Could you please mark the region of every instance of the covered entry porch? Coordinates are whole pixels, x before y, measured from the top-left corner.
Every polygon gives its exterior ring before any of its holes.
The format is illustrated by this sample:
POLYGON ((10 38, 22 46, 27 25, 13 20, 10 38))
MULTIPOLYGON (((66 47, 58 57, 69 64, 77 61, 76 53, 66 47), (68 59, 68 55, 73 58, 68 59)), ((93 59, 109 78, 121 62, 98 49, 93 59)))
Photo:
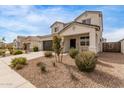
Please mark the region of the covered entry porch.
POLYGON ((97 53, 101 50, 100 41, 100 37, 98 29, 97 29, 93 27, 80 24, 73 24, 69 26, 59 33, 59 34, 62 38, 63 45, 64 49, 64 52, 68 52, 70 48, 73 48, 71 47, 78 49, 80 51, 91 51, 97 53))
POLYGON ((71 48, 75 48, 79 50, 80 51, 88 51, 89 49, 89 33, 85 33, 85 34, 74 35, 68 36, 63 36, 62 39, 63 44, 64 48, 64 50, 63 48, 64 52, 68 52, 70 49, 71 48))

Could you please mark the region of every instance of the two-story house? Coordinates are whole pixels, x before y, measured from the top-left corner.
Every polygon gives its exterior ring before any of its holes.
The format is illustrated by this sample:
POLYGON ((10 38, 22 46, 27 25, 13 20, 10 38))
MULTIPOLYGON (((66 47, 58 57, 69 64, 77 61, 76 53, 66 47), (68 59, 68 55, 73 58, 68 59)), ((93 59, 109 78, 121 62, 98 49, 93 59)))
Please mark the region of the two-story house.
MULTIPOLYGON (((70 48, 76 48, 81 51, 92 51, 96 53, 101 52, 102 50, 102 40, 103 24, 103 19, 102 12, 98 11, 86 11, 76 18, 71 22, 68 23, 60 22, 57 21, 50 26, 51 28, 51 35, 43 36, 37 36, 35 37, 39 38, 39 44, 38 46, 40 50, 51 50, 52 48, 52 38, 54 34, 55 34, 59 35, 62 39, 62 43, 64 47, 63 51, 66 52, 68 52, 70 48)), ((32 41, 31 41, 27 43, 31 45, 32 41)))

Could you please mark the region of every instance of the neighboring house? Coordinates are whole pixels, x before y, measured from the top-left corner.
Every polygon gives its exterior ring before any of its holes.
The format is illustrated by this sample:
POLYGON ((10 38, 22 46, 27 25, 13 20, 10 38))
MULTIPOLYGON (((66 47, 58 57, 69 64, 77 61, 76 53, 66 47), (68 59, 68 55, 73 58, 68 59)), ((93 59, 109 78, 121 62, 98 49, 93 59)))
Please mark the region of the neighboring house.
POLYGON ((26 38, 25 36, 17 36, 17 37, 13 42, 15 48, 18 49, 23 49, 24 45, 24 43, 23 43, 26 38))
POLYGON ((70 48, 76 48, 80 50, 81 51, 92 51, 96 53, 101 52, 102 50, 102 39, 103 25, 103 21, 102 12, 98 11, 86 11, 83 13, 72 21, 72 22, 67 23, 61 22, 56 21, 56 22, 51 25, 51 35, 43 36, 36 36, 24 37, 19 39, 19 37, 17 37, 16 42, 16 48, 23 48, 24 50, 24 44, 29 47, 30 51, 34 46, 38 46, 40 50, 51 50, 52 48, 52 39, 53 35, 59 35, 62 39, 62 43, 64 47, 63 51, 66 52, 68 52, 70 48))
POLYGON ((5 43, 4 43, 2 38, 0 38, 0 48, 4 47, 5 43))
POLYGON ((122 39, 121 41, 120 39, 121 45, 121 53, 123 53, 124 55, 124 39, 122 39))
MULTIPOLYGON (((38 47, 39 50, 45 50, 46 47, 46 50, 48 50, 48 49, 45 44, 45 42, 47 42, 47 40, 51 42, 50 43, 51 45, 52 36, 50 35, 51 36, 47 35, 45 36, 26 36, 28 37, 22 36, 17 36, 17 40, 16 38, 13 42, 15 48, 18 49, 26 50, 33 51, 34 46, 35 47, 38 47), (44 43, 45 47, 43 46, 44 43)), ((49 50, 53 49, 52 48, 52 46, 47 46, 51 48, 49 50)), ((50 44, 46 43, 47 44, 49 45, 50 44)))

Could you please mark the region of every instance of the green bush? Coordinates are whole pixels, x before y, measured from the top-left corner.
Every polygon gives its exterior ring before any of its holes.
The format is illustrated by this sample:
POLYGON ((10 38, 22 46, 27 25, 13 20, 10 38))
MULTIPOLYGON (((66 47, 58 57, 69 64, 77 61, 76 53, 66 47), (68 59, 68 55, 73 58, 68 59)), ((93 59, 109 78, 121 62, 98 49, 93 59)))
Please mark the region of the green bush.
POLYGON ((34 47, 33 50, 35 52, 39 51, 38 47, 34 47))
POLYGON ((46 51, 44 55, 46 56, 44 57, 52 57, 53 56, 51 51, 46 51))
POLYGON ((23 57, 18 57, 20 58, 15 58, 11 61, 11 65, 12 67, 16 67, 17 64, 26 65, 27 63, 26 64, 27 60, 27 59, 23 57))
POLYGON ((77 55, 75 59, 75 62, 77 66, 80 71, 88 72, 92 72, 95 68, 97 60, 96 54, 92 52, 88 51, 86 52, 82 52, 77 55))
POLYGON ((10 52, 14 52, 12 54, 14 55, 23 54, 23 51, 19 50, 15 50, 10 52))
POLYGON ((73 48, 72 47, 69 51, 69 56, 70 54, 71 58, 75 58, 78 53, 78 50, 73 48))

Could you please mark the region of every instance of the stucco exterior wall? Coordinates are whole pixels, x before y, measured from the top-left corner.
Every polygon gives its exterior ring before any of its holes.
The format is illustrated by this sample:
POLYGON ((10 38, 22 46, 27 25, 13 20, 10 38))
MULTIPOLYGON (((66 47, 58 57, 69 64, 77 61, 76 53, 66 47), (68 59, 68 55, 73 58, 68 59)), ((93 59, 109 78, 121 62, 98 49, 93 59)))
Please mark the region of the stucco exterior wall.
POLYGON ((124 40, 122 40, 121 43, 121 51, 124 55, 124 40))
POLYGON ((87 50, 92 51, 96 53, 101 51, 101 48, 100 43, 101 45, 100 40, 100 33, 99 35, 100 32, 95 30, 94 28, 86 27, 85 26, 73 25, 74 26, 70 27, 61 33, 60 34, 61 37, 64 37, 64 51, 67 52, 70 48, 70 39, 74 39, 72 38, 76 39, 76 46, 78 47, 75 47, 81 51, 83 51, 87 50), (81 46, 80 43, 80 37, 84 35, 87 35, 85 34, 89 34, 89 44, 90 42, 89 46, 81 46))
POLYGON ((91 20, 91 24, 97 25, 101 27, 102 27, 102 14, 101 17, 99 13, 85 13, 85 14, 76 19, 75 21, 83 23, 82 22, 82 20, 85 20, 90 18, 91 20))
POLYGON ((41 38, 40 41, 52 40, 52 35, 50 36, 41 38))
POLYGON ((98 48, 97 44, 96 31, 91 31, 89 37, 90 35, 90 42, 89 51, 91 51, 97 53, 99 51, 97 50, 98 48))
POLYGON ((58 32, 64 28, 64 24, 60 23, 56 23, 52 26, 51 30, 52 28, 52 33, 56 33, 55 31, 55 27, 59 28, 58 29, 57 33, 58 32))
POLYGON ((95 29, 93 28, 92 28, 84 26, 76 25, 74 23, 74 25, 68 28, 64 31, 60 33, 60 36, 66 36, 77 35, 85 33, 89 33, 91 31, 95 29))
POLYGON ((52 36, 48 36, 41 38, 40 41, 32 41, 30 44, 30 51, 31 51, 34 49, 32 48, 36 46, 40 49, 38 50, 43 50, 43 41, 52 40, 52 36))
MULTIPOLYGON (((76 39, 76 49, 78 49, 79 51, 87 51, 89 50, 95 52, 96 54, 97 50, 96 50, 97 48, 96 48, 96 45, 93 43, 95 40, 89 39, 90 44, 94 44, 94 46, 93 45, 89 45, 89 46, 82 46, 80 44, 81 41, 80 41, 80 37, 82 37, 82 36, 89 36, 90 34, 80 34, 80 35, 74 35, 74 36, 66 36, 66 37, 64 37, 64 52, 68 52, 70 48, 70 39, 76 39), (93 42, 90 41, 92 40, 93 42), (95 47, 95 48, 94 47, 95 47)), ((91 37, 92 38, 92 37, 91 37)), ((94 38, 95 39, 95 38, 94 38)))
POLYGON ((75 21, 77 21, 77 22, 82 22, 82 20, 89 19, 90 18, 91 19, 91 24, 100 26, 100 31, 97 32, 97 37, 96 37, 98 41, 97 41, 98 42, 98 45, 97 46, 99 46, 97 47, 98 49, 97 50, 98 50, 98 52, 102 52, 102 32, 103 32, 103 15, 101 13, 89 13, 89 12, 86 13, 83 15, 79 17, 75 21), (98 47, 99 47, 99 48, 98 47))
POLYGON ((34 47, 38 47, 39 50, 42 50, 42 45, 43 47, 42 42, 40 42, 36 41, 38 42, 32 41, 30 44, 30 50, 32 51, 34 47))

